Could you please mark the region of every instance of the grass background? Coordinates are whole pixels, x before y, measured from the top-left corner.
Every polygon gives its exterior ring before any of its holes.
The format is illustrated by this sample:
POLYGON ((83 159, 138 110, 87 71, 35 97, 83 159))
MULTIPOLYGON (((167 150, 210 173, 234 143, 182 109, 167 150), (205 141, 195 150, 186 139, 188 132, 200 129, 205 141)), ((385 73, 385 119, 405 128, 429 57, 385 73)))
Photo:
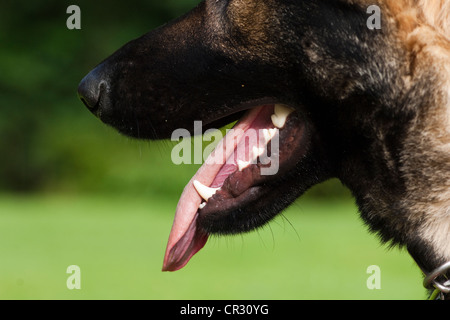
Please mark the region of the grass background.
POLYGON ((368 234, 357 216, 356 209, 350 200, 317 202, 306 198, 297 202, 281 217, 262 230, 242 236, 210 239, 205 248, 196 255, 184 270, 174 273, 160 272, 166 243, 177 199, 169 198, 62 196, 32 197, 4 196, 0 198, 0 299, 389 299, 425 299, 425 293, 421 285, 420 272, 407 253, 397 249, 389 250, 381 246, 374 236, 368 234), (81 290, 68 290, 66 285, 68 265, 78 265, 81 269, 81 290), (366 283, 369 276, 366 272, 369 265, 378 265, 381 269, 381 290, 368 290, 366 283))

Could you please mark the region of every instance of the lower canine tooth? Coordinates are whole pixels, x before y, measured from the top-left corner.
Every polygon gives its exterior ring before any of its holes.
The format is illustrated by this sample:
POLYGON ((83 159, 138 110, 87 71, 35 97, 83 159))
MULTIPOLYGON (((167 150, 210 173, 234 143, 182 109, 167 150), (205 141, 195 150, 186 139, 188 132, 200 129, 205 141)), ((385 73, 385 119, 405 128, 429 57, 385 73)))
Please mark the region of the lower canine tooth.
POLYGON ((254 148, 253 146, 253 158, 255 159, 262 155, 264 153, 265 149, 263 148, 259 148, 255 146, 254 148))
POLYGON ((251 163, 249 162, 244 161, 240 160, 238 160, 237 163, 238 163, 239 171, 242 171, 249 166, 250 166, 251 163))
POLYGON ((271 116, 272 121, 275 126, 276 127, 280 129, 283 128, 286 122, 287 118, 294 110, 286 106, 280 104, 276 104, 274 110, 275 114, 271 116))
POLYGON ((200 181, 195 180, 193 183, 194 186, 200 196, 206 201, 207 201, 221 188, 211 188, 206 186, 199 182, 200 181))
POLYGON ((278 130, 277 128, 272 128, 274 129, 263 129, 263 133, 265 141, 266 144, 272 140, 275 135, 276 135, 278 130))

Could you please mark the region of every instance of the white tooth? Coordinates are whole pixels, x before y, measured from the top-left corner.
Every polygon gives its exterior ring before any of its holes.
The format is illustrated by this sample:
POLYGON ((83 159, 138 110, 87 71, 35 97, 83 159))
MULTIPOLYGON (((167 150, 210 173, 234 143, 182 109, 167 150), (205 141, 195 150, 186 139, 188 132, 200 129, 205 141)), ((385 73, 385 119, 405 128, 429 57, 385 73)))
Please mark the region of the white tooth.
POLYGON ((253 158, 255 159, 262 155, 263 154, 265 150, 264 148, 260 148, 256 146, 254 146, 253 149, 253 158))
POLYGON ((239 169, 239 171, 242 171, 246 168, 252 164, 249 162, 244 161, 240 160, 237 161, 237 162, 239 169))
POLYGON ((281 129, 284 126, 285 122, 283 122, 283 121, 279 119, 277 115, 273 114, 271 117, 272 122, 274 126, 281 129))
POLYGON ((272 128, 274 129, 263 129, 263 133, 265 141, 266 144, 272 140, 275 135, 276 135, 278 130, 277 128, 272 128))
POLYGON ((275 113, 271 118, 273 123, 276 127, 280 129, 283 128, 286 122, 287 118, 294 110, 290 108, 280 104, 276 104, 274 109, 275 113))
POLYGON ((207 201, 221 188, 211 188, 204 185, 198 181, 196 180, 194 180, 193 184, 199 195, 206 201, 207 201))
POLYGON ((199 208, 200 210, 204 208, 205 207, 207 203, 205 202, 204 202, 200 204, 199 208))
POLYGON ((289 115, 296 110, 293 110, 295 109, 289 107, 285 105, 280 104, 276 104, 274 108, 275 112, 275 114, 280 115, 284 115, 288 116, 289 115))

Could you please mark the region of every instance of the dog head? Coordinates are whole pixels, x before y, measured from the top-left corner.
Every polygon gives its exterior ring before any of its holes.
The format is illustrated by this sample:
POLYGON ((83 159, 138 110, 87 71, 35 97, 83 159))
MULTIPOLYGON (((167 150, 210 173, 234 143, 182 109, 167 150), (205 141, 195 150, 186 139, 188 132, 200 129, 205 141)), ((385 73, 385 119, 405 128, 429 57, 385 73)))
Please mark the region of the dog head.
POLYGON ((167 139, 180 127, 194 133, 194 122, 202 121, 204 131, 237 121, 236 130, 223 140, 187 186, 180 200, 164 263, 164 270, 178 270, 205 244, 209 234, 229 234, 249 231, 264 225, 312 186, 336 176, 353 192, 363 217, 372 231, 377 232, 383 241, 406 246, 421 267, 427 272, 450 258, 450 121, 449 91, 450 73, 450 46, 448 25, 436 16, 449 13, 445 2, 433 9, 419 0, 380 0, 381 28, 373 30, 367 26, 369 2, 364 0, 308 1, 274 0, 206 0, 191 12, 127 44, 99 65, 83 79, 79 87, 80 98, 95 115, 124 134, 141 139, 167 139), (261 152, 277 156, 278 170, 269 176, 261 173, 271 162, 265 162, 261 152), (245 143, 247 132, 254 129, 259 132, 253 142, 245 143), (272 139, 279 141, 278 147, 273 150, 272 139))

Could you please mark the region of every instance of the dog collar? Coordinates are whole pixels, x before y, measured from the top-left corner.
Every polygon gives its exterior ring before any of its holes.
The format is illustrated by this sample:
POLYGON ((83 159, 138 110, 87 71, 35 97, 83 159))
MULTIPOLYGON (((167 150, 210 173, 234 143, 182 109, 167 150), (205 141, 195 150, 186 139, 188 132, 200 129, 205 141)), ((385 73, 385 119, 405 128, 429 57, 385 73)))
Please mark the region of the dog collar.
POLYGON ((445 300, 450 299, 450 281, 446 275, 449 270, 450 272, 450 261, 430 272, 431 273, 425 274, 425 278, 423 282, 424 287, 428 289, 435 289, 430 297, 430 300, 445 300))

